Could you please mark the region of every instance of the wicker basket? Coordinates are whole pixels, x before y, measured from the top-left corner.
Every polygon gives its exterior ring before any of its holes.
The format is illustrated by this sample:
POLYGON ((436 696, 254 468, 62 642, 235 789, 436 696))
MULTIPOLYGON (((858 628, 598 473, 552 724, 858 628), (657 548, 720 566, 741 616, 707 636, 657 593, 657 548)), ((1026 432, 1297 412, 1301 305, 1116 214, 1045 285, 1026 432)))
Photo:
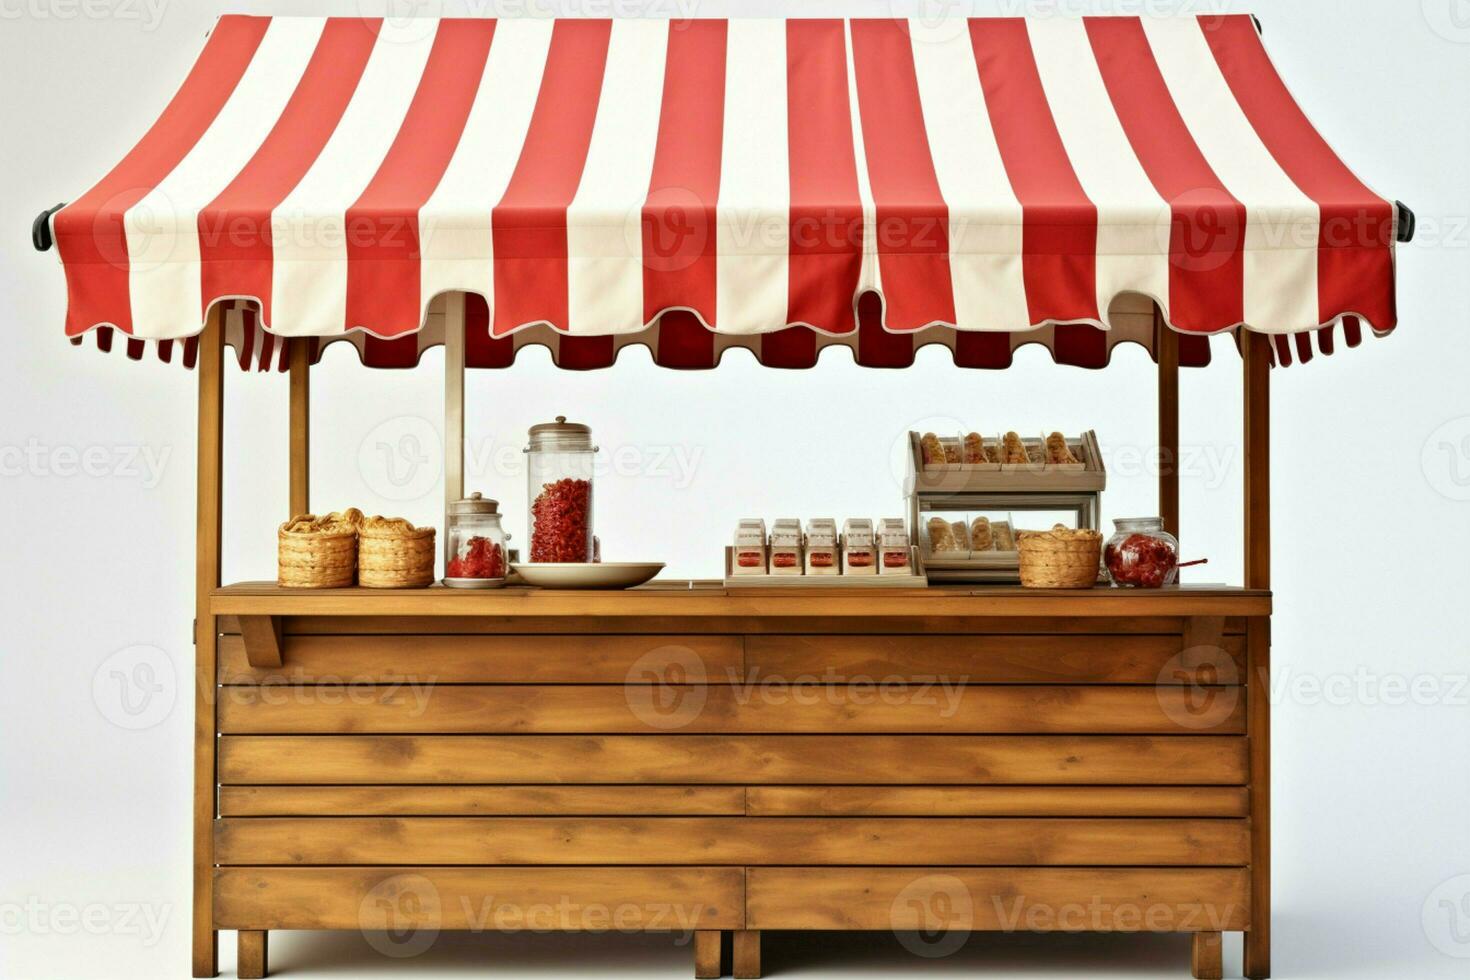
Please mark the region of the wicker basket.
POLYGON ((1022 531, 1017 535, 1020 579, 1023 587, 1079 589, 1094 587, 1098 582, 1102 543, 1102 533, 1092 530, 1068 528, 1059 524, 1048 532, 1022 531))
POLYGON ((376 517, 366 520, 359 530, 358 563, 358 584, 372 588, 408 588, 425 587, 434 582, 435 551, 435 528, 417 528, 406 520, 376 517))
POLYGON ((305 588, 331 588, 352 586, 357 570, 358 546, 358 526, 363 518, 360 511, 351 508, 347 512, 329 514, 320 518, 309 514, 296 517, 278 527, 278 582, 282 587, 305 588))

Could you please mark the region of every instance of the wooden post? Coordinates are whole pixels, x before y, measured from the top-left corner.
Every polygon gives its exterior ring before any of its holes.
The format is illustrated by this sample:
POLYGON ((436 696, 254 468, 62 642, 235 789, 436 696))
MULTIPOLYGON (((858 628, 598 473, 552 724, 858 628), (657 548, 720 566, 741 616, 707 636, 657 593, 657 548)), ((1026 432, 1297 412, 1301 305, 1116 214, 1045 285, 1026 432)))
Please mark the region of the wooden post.
POLYGON ((1167 531, 1178 537, 1180 531, 1179 448, 1179 337, 1169 326, 1155 304, 1155 341, 1158 366, 1158 435, 1159 511, 1167 531))
POLYGON ((242 930, 238 932, 237 955, 237 977, 241 980, 264 980, 268 975, 268 933, 264 931, 252 931, 242 930))
POLYGON ((1192 947, 1192 973, 1195 980, 1223 980, 1223 955, 1222 932, 1201 932, 1193 934, 1192 947))
POLYGON ((1246 588, 1269 589, 1271 581, 1270 558, 1270 364, 1269 337, 1242 330, 1241 338, 1244 367, 1244 455, 1245 583, 1246 588))
MULTIPOLYGON (((1258 617, 1248 622, 1247 651, 1249 673, 1247 682, 1248 734, 1250 759, 1251 863, 1251 922, 1245 938, 1244 972, 1249 979, 1262 980, 1270 975, 1271 860, 1270 821, 1271 806, 1270 723, 1270 620, 1258 617)), ((1271 587, 1270 544, 1270 357, 1268 337, 1243 331, 1245 484, 1244 489, 1245 587, 1265 590, 1271 587)))
POLYGON ((221 583, 224 304, 214 304, 200 338, 197 367, 198 383, 195 648, 196 671, 194 737, 192 965, 195 978, 213 977, 218 975, 218 932, 214 929, 213 891, 216 764, 215 707, 217 627, 210 608, 212 591, 221 583))
POLYGON ((761 932, 757 930, 738 930, 733 932, 733 977, 737 980, 760 980, 762 975, 761 960, 761 932))
POLYGON ((715 980, 723 975, 721 960, 722 930, 696 930, 694 938, 694 955, 695 963, 694 974, 697 980, 715 980))
POLYGON ((310 353, 310 338, 290 339, 289 370, 290 404, 289 417, 289 517, 310 513, 309 490, 309 446, 310 391, 309 387, 310 353))
POLYGON ((464 497, 465 385, 465 295, 462 291, 445 295, 444 341, 445 346, 444 470, 445 513, 449 504, 464 497))

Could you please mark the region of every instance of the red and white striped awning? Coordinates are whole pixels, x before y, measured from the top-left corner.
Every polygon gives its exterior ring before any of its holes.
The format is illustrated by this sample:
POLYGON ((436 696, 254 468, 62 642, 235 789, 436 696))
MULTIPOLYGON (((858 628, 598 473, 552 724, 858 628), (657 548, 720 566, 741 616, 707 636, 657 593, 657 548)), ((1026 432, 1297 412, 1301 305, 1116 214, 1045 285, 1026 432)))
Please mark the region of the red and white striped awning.
POLYGON ((50 218, 69 288, 68 335, 113 327, 135 344, 193 337, 218 301, 243 307, 231 337, 255 350, 282 349, 277 338, 355 339, 369 364, 412 363, 428 341, 436 296, 472 293, 470 363, 502 363, 527 341, 597 353, 568 366, 599 366, 627 343, 647 343, 661 363, 709 367, 729 345, 751 348, 767 363, 805 367, 828 344, 856 345, 861 363, 906 363, 922 343, 946 343, 964 365, 1003 366, 1016 346, 1039 339, 1065 362, 1101 366, 1121 339, 1153 345, 1153 318, 1126 311, 1154 304, 1187 341, 1185 362, 1201 360, 1204 336, 1241 327, 1277 336, 1278 359, 1330 349, 1332 328, 1383 333, 1395 326, 1394 251, 1401 215, 1354 176, 1315 131, 1274 71, 1250 17, 914 20, 380 20, 224 16, 178 94, 136 148, 97 186, 50 218))

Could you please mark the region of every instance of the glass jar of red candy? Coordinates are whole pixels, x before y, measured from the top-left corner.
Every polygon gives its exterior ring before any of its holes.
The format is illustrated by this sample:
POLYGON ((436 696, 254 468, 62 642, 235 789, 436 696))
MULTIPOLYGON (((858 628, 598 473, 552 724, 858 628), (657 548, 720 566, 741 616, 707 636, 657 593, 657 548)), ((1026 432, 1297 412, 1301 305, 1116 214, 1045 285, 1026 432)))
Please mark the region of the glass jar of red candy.
POLYGON ((477 492, 462 500, 452 502, 448 509, 445 539, 446 546, 445 585, 464 588, 485 588, 503 584, 506 576, 506 542, 509 536, 503 532, 497 501, 485 498, 477 492))
POLYGON ((589 426, 567 422, 566 416, 558 416, 555 422, 535 425, 530 430, 527 458, 530 542, 528 560, 534 563, 585 563, 593 561, 595 548, 592 512, 593 469, 597 448, 592 444, 589 426))
POLYGON ((1104 545, 1104 563, 1114 584, 1125 587, 1158 588, 1177 583, 1179 559, 1179 541, 1165 530, 1161 517, 1115 519, 1115 533, 1104 545))

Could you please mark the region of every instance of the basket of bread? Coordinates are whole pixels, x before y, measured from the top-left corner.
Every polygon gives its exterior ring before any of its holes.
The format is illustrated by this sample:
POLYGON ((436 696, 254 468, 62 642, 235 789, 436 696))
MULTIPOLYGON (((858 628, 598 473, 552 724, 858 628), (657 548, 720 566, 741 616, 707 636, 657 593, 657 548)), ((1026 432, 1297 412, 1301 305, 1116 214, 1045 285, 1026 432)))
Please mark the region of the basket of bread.
POLYGON ((305 588, 334 588, 351 586, 355 580, 358 564, 358 529, 363 521, 362 511, 352 508, 342 512, 334 512, 321 517, 311 514, 300 515, 280 525, 278 529, 278 582, 282 587, 305 588))
POLYGON ((403 518, 372 517, 363 521, 358 529, 358 584, 371 588, 410 588, 425 587, 434 582, 435 551, 435 528, 419 528, 403 518))
POLYGON ((1102 545, 1102 533, 1088 529, 1075 529, 1058 523, 1050 531, 1022 531, 1017 534, 1020 582, 1024 587, 1082 589, 1096 585, 1099 577, 1102 545))

